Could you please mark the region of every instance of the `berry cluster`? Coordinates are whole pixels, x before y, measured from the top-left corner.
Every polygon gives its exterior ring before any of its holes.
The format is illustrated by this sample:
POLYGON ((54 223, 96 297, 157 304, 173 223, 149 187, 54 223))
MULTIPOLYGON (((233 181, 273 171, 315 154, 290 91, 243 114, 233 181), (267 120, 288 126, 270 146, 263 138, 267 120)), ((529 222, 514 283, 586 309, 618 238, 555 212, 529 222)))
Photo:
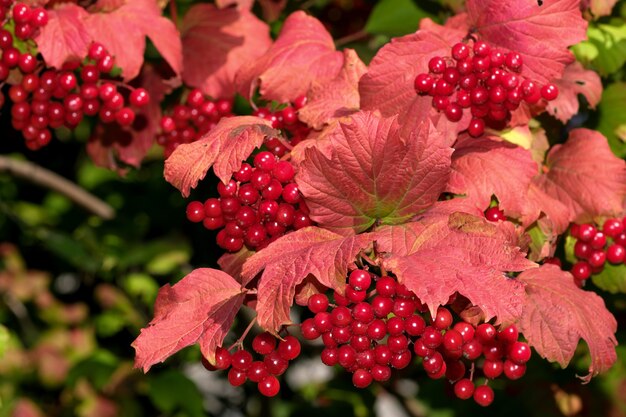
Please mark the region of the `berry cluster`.
POLYGON ((213 366, 203 356, 202 363, 209 371, 229 369, 227 378, 230 384, 235 387, 243 384, 248 380, 257 383, 258 390, 263 396, 272 397, 277 395, 280 390, 280 383, 277 377, 281 375, 287 370, 289 363, 300 355, 301 345, 295 336, 289 335, 277 343, 277 339, 269 333, 265 332, 254 337, 252 344, 252 350, 261 356, 261 360, 255 360, 251 352, 241 349, 231 354, 228 350, 220 347, 216 352, 216 362, 213 366))
POLYGON ((503 122, 509 117, 510 113, 518 108, 522 100, 529 104, 536 104, 542 98, 547 101, 554 100, 558 94, 558 88, 553 84, 546 84, 540 88, 536 83, 521 76, 523 65, 522 56, 514 51, 506 52, 492 48, 485 41, 474 41, 472 46, 468 43, 456 43, 451 50, 451 57, 432 57, 428 63, 429 73, 421 73, 415 78, 414 87, 418 94, 431 96, 433 105, 437 110, 443 111, 449 121, 458 122, 463 116, 464 110, 469 108, 473 117, 468 128, 469 134, 474 137, 482 136, 486 125, 497 125, 503 122))
POLYGON ((263 151, 255 155, 252 165, 244 162, 238 172, 234 173, 233 178, 226 186, 220 182, 217 188, 220 198, 209 198, 204 203, 200 201, 192 201, 187 205, 186 214, 188 219, 193 222, 202 222, 207 229, 212 230, 224 228, 217 233, 217 242, 220 247, 231 252, 239 251, 244 245, 250 250, 260 250, 276 239, 288 232, 312 225, 308 215, 308 210, 294 181, 295 170, 290 162, 277 159, 275 155, 268 151, 263 151))
MULTIPOLYGON (((289 139, 289 146, 294 146, 307 137, 311 129, 305 124, 298 120, 297 111, 306 104, 306 96, 301 96, 295 99, 293 105, 289 104, 280 110, 274 111, 267 107, 261 107, 254 111, 253 115, 272 122, 272 128, 285 130, 286 137, 289 139)), ((289 150, 285 143, 277 138, 269 138, 265 143, 266 148, 279 157, 285 155, 289 150)))
POLYGON ((19 2, 15 2, 15 0, 0 0, 0 23, 4 24, 6 19, 10 16, 15 24, 14 29, 15 36, 22 41, 26 41, 34 38, 38 34, 38 29, 44 26, 48 23, 49 16, 43 7, 38 7, 32 8, 27 4, 19 2))
POLYGON ((479 367, 487 380, 497 378, 503 374, 510 379, 518 379, 524 375, 531 352, 528 344, 518 341, 518 332, 514 324, 498 331, 492 324, 484 323, 476 327, 462 320, 453 325, 453 315, 446 307, 439 307, 435 317, 431 317, 415 294, 390 276, 378 276, 368 271, 358 269, 350 272, 344 296, 334 292, 334 304, 330 304, 326 294, 315 294, 308 299, 308 308, 315 316, 306 320, 300 325, 304 339, 312 340, 321 337, 325 347, 321 354, 322 362, 328 366, 339 365, 352 374, 353 385, 364 389, 374 381, 383 382, 391 378, 392 368, 401 369, 407 367, 412 361, 414 356, 420 358, 421 364, 427 375, 433 379, 445 378, 454 384, 454 390, 457 397, 463 399, 473 398, 479 405, 486 406, 493 402, 494 392, 486 383, 478 386, 474 385, 475 371, 479 367))
POLYGON ((175 105, 169 114, 163 116, 160 121, 161 133, 157 138, 157 143, 164 147, 164 157, 169 157, 174 150, 182 143, 190 143, 199 139, 213 128, 222 117, 227 117, 232 116, 232 100, 222 99, 214 101, 207 98, 203 94, 199 89, 193 89, 188 94, 184 103, 175 105))
POLYGON ((577 284, 581 286, 585 280, 593 274, 601 272, 606 261, 612 264, 622 264, 626 259, 626 218, 622 219, 610 218, 605 221, 601 229, 591 224, 574 224, 570 229, 570 235, 576 239, 574 247, 574 255, 579 261, 574 264, 571 271, 577 284))

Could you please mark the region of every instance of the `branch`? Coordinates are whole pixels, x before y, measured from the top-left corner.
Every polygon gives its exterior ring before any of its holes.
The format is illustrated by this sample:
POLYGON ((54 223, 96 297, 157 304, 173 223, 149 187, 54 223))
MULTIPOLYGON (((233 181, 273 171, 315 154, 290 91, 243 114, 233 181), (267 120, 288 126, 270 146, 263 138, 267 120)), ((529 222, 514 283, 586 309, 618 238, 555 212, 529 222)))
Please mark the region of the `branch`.
POLYGON ((51 189, 65 196, 94 214, 106 220, 112 219, 115 215, 114 209, 109 205, 72 182, 64 178, 53 172, 31 162, 13 159, 0 155, 0 172, 6 171, 15 176, 20 177, 38 185, 51 189))

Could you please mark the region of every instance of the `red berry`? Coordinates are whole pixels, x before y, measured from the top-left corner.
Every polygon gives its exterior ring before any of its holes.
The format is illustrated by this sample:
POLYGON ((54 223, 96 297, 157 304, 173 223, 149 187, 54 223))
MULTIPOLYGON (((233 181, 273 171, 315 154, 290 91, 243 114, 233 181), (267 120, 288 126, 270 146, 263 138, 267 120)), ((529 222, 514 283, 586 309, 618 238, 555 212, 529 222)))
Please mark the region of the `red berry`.
POLYGON ((299 356, 301 349, 300 343, 293 335, 287 335, 284 340, 279 343, 278 347, 278 351, 281 357, 286 360, 292 360, 299 356))
POLYGON ((470 51, 469 47, 465 44, 461 43, 456 43, 458 44, 453 45, 451 52, 452 52, 452 56, 455 60, 459 61, 465 59, 469 57, 470 51))
POLYGON ((278 394, 280 390, 280 384, 277 378, 273 375, 269 375, 264 378, 258 383, 258 389, 261 394, 267 397, 272 397, 278 394))
POLYGON ((258 334, 253 340, 252 345, 253 350, 258 353, 262 355, 267 355, 272 352, 275 348, 276 344, 276 338, 268 332, 258 334))
POLYGON ((473 382, 469 379, 465 378, 460 380, 455 383, 454 388, 454 392, 457 398, 461 399, 466 400, 472 397, 475 388, 473 382))
POLYGON ((137 88, 131 92, 129 97, 129 101, 132 106, 138 107, 142 107, 148 104, 150 99, 148 92, 143 88, 137 88))
POLYGON ((507 355, 508 359, 517 364, 522 365, 526 363, 530 359, 531 355, 531 351, 529 345, 523 342, 514 342, 509 349, 507 355))
POLYGON ((308 307, 311 312, 316 313, 324 312, 327 310, 329 303, 327 296, 324 294, 318 293, 320 294, 314 294, 309 297, 308 303, 308 307))
POLYGON ((556 85, 551 83, 544 85, 541 89, 541 97, 548 101, 551 101, 556 99, 558 95, 558 89, 556 85))
POLYGON ((486 385, 482 385, 475 388, 473 395, 475 402, 479 405, 485 407, 489 406, 493 401, 494 397, 494 393, 491 387, 486 385))
POLYGON ((370 385, 373 379, 371 374, 365 369, 358 369, 353 373, 352 381, 355 387, 360 388, 365 388, 370 385))
POLYGON ((247 378, 246 372, 242 370, 237 369, 233 367, 230 370, 227 377, 230 384, 235 387, 242 385, 246 382, 247 378))
POLYGON ((484 132, 485 125, 483 120, 478 118, 475 118, 471 120, 468 130, 469 134, 473 137, 477 137, 481 136, 484 132))
POLYGON ((618 264, 623 263, 626 258, 626 249, 621 245, 615 243, 608 247, 606 254, 606 258, 610 263, 614 264, 618 264))
POLYGON ((485 217, 488 221, 495 222, 503 220, 506 220, 503 210, 502 210, 497 206, 496 206, 488 208, 485 212, 485 217))

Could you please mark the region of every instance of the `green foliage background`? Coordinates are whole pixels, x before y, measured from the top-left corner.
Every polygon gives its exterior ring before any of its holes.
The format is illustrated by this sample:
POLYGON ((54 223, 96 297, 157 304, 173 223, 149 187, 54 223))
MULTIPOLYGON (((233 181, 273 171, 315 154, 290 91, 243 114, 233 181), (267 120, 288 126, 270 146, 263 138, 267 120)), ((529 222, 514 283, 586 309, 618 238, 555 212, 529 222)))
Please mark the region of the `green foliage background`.
MULTIPOLYGON (((28 151, 11 125, 7 107, 0 111, 0 154, 31 161, 58 173, 112 205, 118 215, 108 222, 84 211, 62 196, 0 171, 0 356, 0 417, 19 416, 187 416, 224 415, 277 416, 387 416, 398 415, 444 417, 475 415, 490 416, 626 416, 626 349, 620 345, 618 363, 607 373, 582 386, 574 375, 586 372, 585 346, 567 371, 534 357, 523 380, 496 384, 496 401, 488 410, 453 398, 449 383, 429 380, 424 374, 413 370, 403 371, 392 383, 356 391, 345 373, 301 384, 287 383, 277 399, 260 398, 253 387, 229 388, 223 374, 205 372, 199 363, 200 355, 196 348, 186 349, 145 375, 134 368, 131 343, 152 316, 152 306, 160 285, 175 282, 196 267, 215 266, 220 253, 213 243, 214 235, 188 223, 185 218, 185 199, 162 178, 163 164, 160 149, 155 148, 141 168, 123 177, 93 166, 83 150, 91 128, 87 122, 73 133, 60 132, 50 146, 38 152, 28 151), (393 414, 394 406, 402 414, 393 414)), ((390 37, 414 32, 421 18, 429 17, 441 22, 460 7, 461 0, 422 1, 406 0, 291 1, 282 16, 301 6, 324 21, 340 46, 355 48, 366 63, 390 37)), ((605 86, 602 102, 595 110, 584 110, 566 126, 546 117, 543 121, 551 138, 561 138, 566 130, 579 125, 597 129, 607 136, 617 156, 626 157, 626 2, 619 1, 612 15, 590 22, 589 40, 572 48, 579 60, 602 75, 605 86)), ((611 268, 587 286, 601 294, 619 322, 618 340, 625 345, 626 303, 626 267, 611 268)), ((216 186, 206 181, 195 192, 205 199, 216 186)), ((315 358, 321 348, 308 344, 302 359, 315 358)), ((193 1, 178 0, 181 15, 193 1)), ((272 24, 275 33, 280 29, 280 20, 272 24)), ((571 246, 562 249, 570 255, 571 246)))

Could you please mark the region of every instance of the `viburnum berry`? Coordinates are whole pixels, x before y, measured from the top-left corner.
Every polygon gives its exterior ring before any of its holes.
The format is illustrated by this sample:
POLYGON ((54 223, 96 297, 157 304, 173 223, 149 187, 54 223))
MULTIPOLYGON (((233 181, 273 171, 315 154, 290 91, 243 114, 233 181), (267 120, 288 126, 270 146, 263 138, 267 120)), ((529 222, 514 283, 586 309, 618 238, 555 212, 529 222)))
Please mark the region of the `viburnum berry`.
POLYGON ((493 402, 494 398, 494 393, 492 388, 486 385, 481 385, 476 387, 473 393, 473 397, 475 402, 479 405, 485 407, 489 406, 493 402))

